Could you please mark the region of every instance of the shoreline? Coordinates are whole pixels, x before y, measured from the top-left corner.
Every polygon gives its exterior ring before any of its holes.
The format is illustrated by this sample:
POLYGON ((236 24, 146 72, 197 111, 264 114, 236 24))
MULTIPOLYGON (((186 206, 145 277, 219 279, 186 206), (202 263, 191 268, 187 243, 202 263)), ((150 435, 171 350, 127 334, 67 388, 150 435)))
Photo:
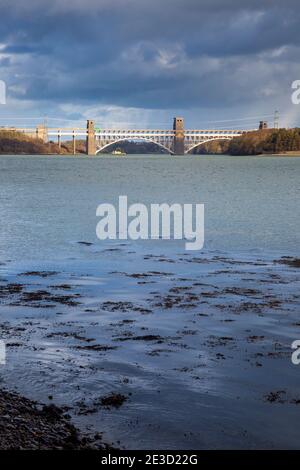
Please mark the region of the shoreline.
MULTIPOLYGON (((143 254, 143 267, 118 271, 112 266, 111 251, 105 252, 110 261, 110 274, 89 269, 86 261, 80 267, 44 266, 29 267, 27 271, 6 268, 1 285, 2 308, 1 335, 7 346, 8 360, 1 373, 3 384, 9 390, 17 389, 20 395, 2 391, 3 415, 9 415, 12 426, 8 441, 2 442, 1 446, 29 446, 31 437, 44 431, 45 435, 33 443, 33 448, 89 448, 95 444, 91 435, 103 433, 106 442, 130 450, 138 440, 140 448, 153 448, 178 445, 200 449, 222 444, 223 448, 271 448, 274 444, 287 448, 297 446, 291 435, 281 436, 272 425, 273 430, 266 438, 256 426, 262 415, 270 425, 278 419, 289 419, 291 434, 298 421, 300 399, 292 370, 290 345, 299 329, 295 295, 300 263, 299 259, 287 256, 267 261, 258 257, 245 259, 220 256, 202 257, 143 254), (218 416, 219 428, 211 426, 203 442, 203 433, 212 411, 218 416), (19 435, 16 423, 23 422, 27 415, 25 435, 19 435), (52 440, 54 429, 59 429, 61 434, 59 442, 52 440), (281 383, 283 366, 286 372, 285 388, 281 383), (170 436, 165 436, 163 429, 170 428, 170 436), (286 283, 290 285, 288 298, 285 289, 286 283), (71 423, 64 413, 70 413, 71 423), (270 374, 270 383, 264 380, 270 374), (133 294, 138 287, 138 296, 133 294)), ((122 250, 120 246, 116 258, 116 264, 122 250)), ((92 246, 85 246, 84 250, 92 250, 92 246)))
POLYGON ((72 422, 66 410, 53 404, 49 405, 42 404, 27 398, 15 392, 0 388, 0 450, 106 450, 110 448, 102 443, 102 437, 98 432, 94 436, 88 435, 84 435, 72 422))
MULTIPOLYGON (((219 157, 223 156, 230 157, 240 157, 245 158, 250 157, 300 157, 300 151, 295 152, 289 151, 282 153, 275 153, 253 154, 242 155, 222 154, 213 154, 209 153, 203 154, 200 153, 196 154, 172 155, 173 154, 162 154, 158 153, 152 155, 159 156, 163 158, 168 156, 171 157, 219 157)), ((84 153, 75 153, 77 154, 69 153, 38 153, 34 154, 24 153, 0 153, 0 157, 8 157, 13 156, 18 157, 39 157, 43 156, 64 157, 88 157, 92 159, 95 157, 112 157, 117 158, 119 157, 110 153, 105 153, 93 155, 88 155, 84 153)), ((135 153, 127 153, 126 156, 148 156, 149 154, 145 153, 141 154, 135 153)))

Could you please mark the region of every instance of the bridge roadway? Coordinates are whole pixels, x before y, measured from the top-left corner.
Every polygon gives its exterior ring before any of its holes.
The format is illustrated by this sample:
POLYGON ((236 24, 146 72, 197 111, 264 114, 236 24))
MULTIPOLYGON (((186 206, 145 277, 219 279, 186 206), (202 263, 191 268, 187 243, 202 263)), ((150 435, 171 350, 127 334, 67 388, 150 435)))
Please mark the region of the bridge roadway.
POLYGON ((94 155, 102 151, 110 145, 127 140, 134 140, 150 142, 158 145, 171 154, 186 154, 192 151, 196 147, 202 144, 210 141, 224 139, 229 140, 250 131, 242 129, 184 129, 184 123, 183 118, 174 118, 173 129, 122 129, 118 128, 106 129, 100 129, 95 126, 94 121, 88 120, 86 128, 73 127, 71 128, 51 128, 44 125, 40 125, 35 128, 5 128, 6 130, 22 132, 32 137, 41 138, 44 142, 57 139, 58 145, 61 146, 63 140, 70 138, 73 140, 73 148, 75 154, 76 152, 76 139, 86 139, 87 145, 87 154, 94 155))

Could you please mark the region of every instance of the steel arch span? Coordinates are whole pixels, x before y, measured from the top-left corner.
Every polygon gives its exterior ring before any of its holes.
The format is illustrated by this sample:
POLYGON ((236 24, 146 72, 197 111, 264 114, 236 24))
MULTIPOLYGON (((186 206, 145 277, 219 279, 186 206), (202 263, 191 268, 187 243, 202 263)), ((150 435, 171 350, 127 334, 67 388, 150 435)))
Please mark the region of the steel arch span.
MULTIPOLYGON (((120 142, 127 142, 131 140, 127 138, 121 138, 107 143, 101 146, 101 144, 96 143, 96 154, 98 154, 106 148, 114 144, 116 144, 120 142)), ((152 143, 160 147, 165 150, 170 154, 174 155, 174 152, 168 147, 159 142, 158 142, 153 139, 149 139, 145 137, 141 137, 138 139, 134 139, 144 142, 148 143, 152 143)))
POLYGON ((185 150, 186 155, 187 154, 190 154, 191 151, 196 148, 208 142, 216 141, 221 140, 230 140, 233 138, 216 137, 218 138, 213 137, 215 138, 206 139, 208 140, 201 141, 192 145, 192 146, 185 150))
MULTIPOLYGON (((207 142, 215 140, 230 140, 251 131, 255 131, 258 129, 185 129, 183 117, 175 117, 173 120, 173 126, 168 129, 140 129, 135 128, 131 129, 122 127, 102 128, 97 128, 94 120, 87 120, 87 125, 85 128, 79 127, 48 127, 45 123, 34 127, 21 128, 13 127, 5 127, 6 130, 21 132, 29 136, 34 139, 40 139, 47 143, 50 139, 57 138, 57 143, 60 150, 63 141, 71 138, 73 154, 76 155, 76 139, 86 139, 86 153, 91 156, 97 154, 112 144, 124 141, 142 141, 156 144, 172 155, 181 155, 188 154, 196 147, 207 142)), ((268 127, 267 121, 260 121, 259 125, 259 129, 264 129, 268 127)))

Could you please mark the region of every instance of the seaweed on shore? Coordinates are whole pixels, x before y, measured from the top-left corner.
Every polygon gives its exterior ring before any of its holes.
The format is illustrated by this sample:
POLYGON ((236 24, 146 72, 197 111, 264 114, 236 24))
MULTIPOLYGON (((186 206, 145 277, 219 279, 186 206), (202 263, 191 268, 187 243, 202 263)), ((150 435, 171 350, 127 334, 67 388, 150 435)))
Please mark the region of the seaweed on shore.
POLYGON ((85 436, 72 424, 69 416, 65 414, 65 410, 52 404, 50 405, 42 405, 28 399, 18 394, 4 390, 0 390, 0 450, 72 450, 104 449, 107 447, 99 441, 100 435, 92 436, 85 436))

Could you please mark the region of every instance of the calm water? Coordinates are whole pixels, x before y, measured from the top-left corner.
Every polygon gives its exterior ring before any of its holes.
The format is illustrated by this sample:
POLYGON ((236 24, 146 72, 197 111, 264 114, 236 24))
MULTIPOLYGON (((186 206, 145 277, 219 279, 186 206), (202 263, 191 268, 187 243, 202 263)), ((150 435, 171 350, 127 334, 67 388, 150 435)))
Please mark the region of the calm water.
MULTIPOLYGON (((205 203, 205 250, 215 250, 236 251, 240 250, 264 252, 275 251, 282 253, 298 252, 300 237, 300 177, 300 158, 199 156, 185 157, 152 156, 102 157, 89 158, 79 157, 15 157, 0 157, 0 214, 2 223, 0 236, 1 258, 14 260, 65 257, 80 254, 73 243, 79 240, 95 241, 96 208, 100 202, 116 202, 120 194, 128 195, 129 203, 140 202, 147 204, 159 202, 205 203)), ((184 245, 178 243, 176 250, 184 245)))
POLYGON ((79 426, 104 433, 105 440, 127 448, 161 449, 166 448, 299 448, 300 436, 299 369, 291 363, 291 342, 299 338, 300 270, 277 262, 282 256, 299 256, 300 226, 300 158, 199 156, 183 157, 154 156, 100 157, 29 157, 1 156, 0 161, 0 213, 2 221, 0 235, 0 332, 7 345, 7 365, 0 368, 0 383, 37 400, 69 406, 73 418, 79 426), (127 195, 130 203, 205 203, 205 246, 201 252, 185 252, 183 241, 121 241, 101 242, 95 238, 96 208, 101 202, 117 203, 118 195, 127 195), (123 394, 129 399, 118 409, 105 409, 100 405, 101 397, 113 392, 123 394), (267 397, 279 391, 278 401, 270 402, 267 397))

